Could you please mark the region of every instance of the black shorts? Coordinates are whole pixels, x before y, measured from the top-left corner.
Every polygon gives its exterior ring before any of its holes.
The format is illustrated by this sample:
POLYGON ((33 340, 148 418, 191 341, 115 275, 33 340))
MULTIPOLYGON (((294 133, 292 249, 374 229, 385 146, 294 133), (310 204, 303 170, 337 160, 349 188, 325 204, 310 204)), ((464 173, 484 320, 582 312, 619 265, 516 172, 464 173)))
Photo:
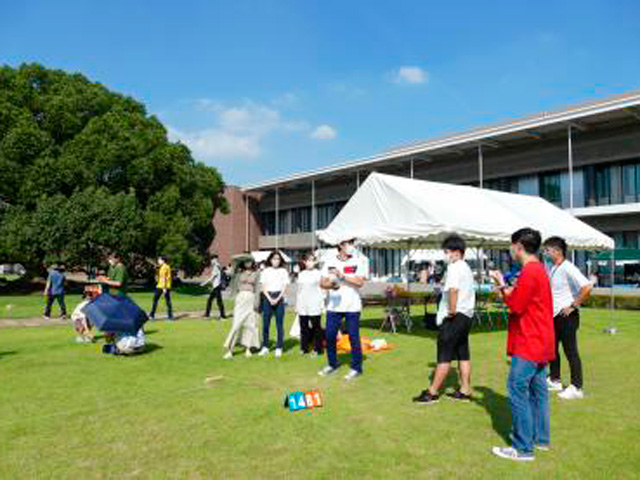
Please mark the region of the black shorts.
POLYGON ((437 363, 448 363, 453 360, 466 361, 470 360, 469 337, 472 322, 472 318, 458 312, 455 316, 445 318, 439 330, 437 345, 437 363))

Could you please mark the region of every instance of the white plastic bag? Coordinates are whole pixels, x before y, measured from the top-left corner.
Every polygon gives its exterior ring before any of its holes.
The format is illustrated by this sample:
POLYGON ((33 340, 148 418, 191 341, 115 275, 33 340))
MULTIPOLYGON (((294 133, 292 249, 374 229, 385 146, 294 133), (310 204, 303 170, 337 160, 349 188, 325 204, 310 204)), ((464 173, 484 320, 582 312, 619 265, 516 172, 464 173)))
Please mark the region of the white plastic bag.
POLYGON ((290 330, 289 335, 289 336, 293 338, 299 339, 301 338, 300 327, 300 320, 298 315, 296 315, 296 316, 290 330))

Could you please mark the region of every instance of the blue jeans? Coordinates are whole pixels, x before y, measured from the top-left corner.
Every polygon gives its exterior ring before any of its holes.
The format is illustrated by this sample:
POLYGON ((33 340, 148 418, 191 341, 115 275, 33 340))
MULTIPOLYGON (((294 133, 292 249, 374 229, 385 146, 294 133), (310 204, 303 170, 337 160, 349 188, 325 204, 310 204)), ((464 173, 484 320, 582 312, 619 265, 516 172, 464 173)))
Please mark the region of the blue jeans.
MULTIPOLYGON (((285 309, 284 301, 281 300, 278 304, 272 305, 264 295, 262 301, 263 329, 263 337, 262 348, 269 348, 269 332, 271 323, 271 319, 274 314, 276 319, 277 339, 276 348, 281 349, 283 348, 284 340, 284 327, 283 323, 284 319, 285 309)), ((274 298, 280 293, 278 292, 269 292, 271 297, 274 298)))
POLYGON ((329 365, 334 368, 338 368, 337 353, 337 336, 343 317, 345 320, 351 346, 351 352, 352 356, 351 363, 351 369, 362 373, 362 352, 359 328, 360 312, 339 312, 327 311, 327 322, 326 332, 327 338, 327 355, 329 365))
POLYGON ((550 445, 550 430, 549 397, 546 382, 546 363, 539 363, 527 360, 514 356, 511 361, 511 367, 507 384, 510 400, 512 415, 512 446, 520 453, 533 455, 534 445, 550 445))

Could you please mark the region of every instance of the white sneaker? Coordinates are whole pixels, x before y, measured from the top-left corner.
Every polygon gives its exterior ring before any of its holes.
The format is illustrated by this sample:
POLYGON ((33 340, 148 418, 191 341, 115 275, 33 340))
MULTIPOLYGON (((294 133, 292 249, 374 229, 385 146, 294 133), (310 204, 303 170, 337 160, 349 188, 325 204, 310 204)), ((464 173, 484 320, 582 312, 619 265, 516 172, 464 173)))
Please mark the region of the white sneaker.
POLYGON ((263 357, 268 355, 269 353, 269 349, 267 347, 263 347, 258 354, 259 356, 263 357))
POLYGON ((77 336, 76 339, 76 343, 85 343, 84 337, 80 336, 77 336))
POLYGON ((250 349, 248 347, 245 352, 245 356, 248 358, 252 357, 253 355, 250 349))
POLYGON ((228 351, 223 357, 223 359, 228 360, 228 359, 232 359, 233 357, 233 353, 230 351, 228 351))
POLYGON ((503 458, 515 461, 533 461, 535 457, 531 454, 522 454, 512 447, 492 447, 492 453, 497 456, 503 458))
POLYGON ((347 381, 350 381, 362 375, 362 372, 360 372, 352 369, 345 375, 344 379, 347 381))
POLYGON ((547 386, 549 391, 562 391, 563 387, 561 381, 555 381, 553 380, 549 377, 547 377, 547 386))
POLYGON ((318 372, 318 375, 321 376, 328 376, 334 374, 337 370, 337 368, 334 368, 330 366, 326 366, 318 372))
POLYGON ((569 385, 569 386, 559 393, 558 396, 559 398, 567 400, 578 399, 584 399, 584 394, 582 390, 577 388, 573 385, 569 385))
POLYGON ((275 357, 278 358, 282 357, 282 349, 278 348, 276 348, 275 353, 275 357))

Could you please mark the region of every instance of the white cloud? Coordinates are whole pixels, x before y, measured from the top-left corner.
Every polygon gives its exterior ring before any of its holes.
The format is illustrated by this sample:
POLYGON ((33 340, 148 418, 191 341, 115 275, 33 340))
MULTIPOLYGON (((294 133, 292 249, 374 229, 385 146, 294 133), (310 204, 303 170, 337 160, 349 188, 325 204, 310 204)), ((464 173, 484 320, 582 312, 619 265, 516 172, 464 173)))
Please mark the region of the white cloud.
POLYGON ((209 99, 200 99, 195 102, 195 108, 213 115, 213 126, 206 128, 187 131, 174 128, 169 128, 170 137, 174 140, 180 140, 190 148, 197 159, 201 160, 227 158, 255 158, 261 155, 265 138, 278 131, 291 132, 309 130, 308 123, 301 121, 290 121, 283 119, 281 112, 275 108, 248 100, 236 106, 227 106, 209 99))
POLYGON ((414 85, 427 83, 428 75, 427 71, 420 67, 416 66, 402 66, 396 71, 392 74, 392 78, 393 82, 400 84, 409 84, 414 85))
POLYGON ((311 132, 310 137, 319 140, 329 140, 333 139, 337 136, 337 132, 334 128, 329 125, 324 124, 319 126, 311 132))

